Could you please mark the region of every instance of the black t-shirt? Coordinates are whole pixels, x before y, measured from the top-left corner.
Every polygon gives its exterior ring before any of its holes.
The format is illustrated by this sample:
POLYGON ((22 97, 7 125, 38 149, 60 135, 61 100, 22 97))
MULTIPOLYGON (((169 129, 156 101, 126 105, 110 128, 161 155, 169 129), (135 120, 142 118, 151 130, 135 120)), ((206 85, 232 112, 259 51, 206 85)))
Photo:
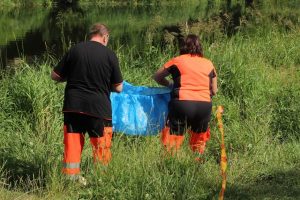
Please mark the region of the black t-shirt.
POLYGON ((112 115, 110 95, 112 85, 119 84, 123 81, 119 66, 118 60, 114 52, 105 46, 95 41, 88 41, 86 42, 81 42, 70 49, 64 56, 54 69, 54 72, 62 78, 67 80, 65 92, 63 111, 66 112, 75 112, 89 115, 102 118, 111 119, 112 115))

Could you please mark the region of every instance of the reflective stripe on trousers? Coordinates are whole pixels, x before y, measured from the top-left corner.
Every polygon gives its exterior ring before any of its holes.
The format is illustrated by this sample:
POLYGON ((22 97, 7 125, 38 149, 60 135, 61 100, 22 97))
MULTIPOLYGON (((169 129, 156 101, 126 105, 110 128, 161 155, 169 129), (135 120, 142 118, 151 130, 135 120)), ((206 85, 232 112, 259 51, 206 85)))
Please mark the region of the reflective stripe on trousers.
POLYGON ((70 175, 75 175, 80 173, 80 163, 63 163, 63 173, 70 175))

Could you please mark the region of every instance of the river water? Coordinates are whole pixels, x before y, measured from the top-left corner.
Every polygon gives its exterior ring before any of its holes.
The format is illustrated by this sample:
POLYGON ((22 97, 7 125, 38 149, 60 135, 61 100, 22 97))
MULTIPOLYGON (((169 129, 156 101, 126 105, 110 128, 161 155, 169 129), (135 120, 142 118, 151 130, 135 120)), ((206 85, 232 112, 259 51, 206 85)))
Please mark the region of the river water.
MULTIPOLYGON (((104 5, 98 3, 97 5, 93 4, 55 4, 51 8, 47 8, 39 6, 33 7, 26 7, 7 9, 0 9, 0 69, 4 69, 8 66, 15 64, 25 59, 27 61, 38 59, 45 54, 60 58, 67 49, 75 43, 86 40, 89 27, 96 22, 100 22, 106 24, 111 31, 109 47, 113 49, 120 48, 133 48, 137 51, 142 51, 150 46, 161 46, 167 43, 172 43, 181 33, 185 34, 193 29, 198 34, 206 30, 205 35, 216 36, 213 32, 217 33, 219 28, 221 32, 228 31, 224 34, 234 34, 240 25, 241 21, 245 20, 241 14, 249 7, 253 13, 265 13, 280 23, 295 24, 299 21, 299 0, 281 1, 276 0, 264 1, 260 0, 254 1, 249 0, 241 1, 234 1, 228 0, 224 1, 204 0, 172 1, 167 1, 146 1, 156 3, 138 4, 119 4, 107 3, 104 5), (199 22, 204 24, 197 25, 187 30, 184 24, 199 22), (261 10, 259 12, 253 10, 254 7, 261 10), (255 7, 250 3, 255 2, 255 7), (219 24, 219 19, 223 24, 219 24), (217 16, 217 20, 213 21, 217 16), (208 21, 207 25, 204 21, 208 21)), ((248 18, 255 17, 248 12, 248 18)))
MULTIPOLYGON (((106 6, 86 4, 82 6, 74 5, 65 6, 63 5, 56 5, 50 8, 36 7, 28 7, 3 11, 0 11, 1 18, 0 21, 0 49, 1 53, 0 68, 4 68, 17 62, 23 59, 32 60, 41 57, 42 54, 47 53, 56 57, 59 57, 73 44, 86 39, 86 34, 91 24, 97 22, 101 22, 107 25, 111 31, 110 44, 110 48, 117 48, 121 46, 129 46, 139 49, 143 49, 145 45, 160 45, 161 39, 165 30, 174 28, 179 23, 186 21, 195 15, 199 15, 199 1, 190 1, 189 4, 176 3, 166 4, 130 5, 104 5, 106 6)), ((202 5, 201 9, 205 10, 206 5, 202 5)))

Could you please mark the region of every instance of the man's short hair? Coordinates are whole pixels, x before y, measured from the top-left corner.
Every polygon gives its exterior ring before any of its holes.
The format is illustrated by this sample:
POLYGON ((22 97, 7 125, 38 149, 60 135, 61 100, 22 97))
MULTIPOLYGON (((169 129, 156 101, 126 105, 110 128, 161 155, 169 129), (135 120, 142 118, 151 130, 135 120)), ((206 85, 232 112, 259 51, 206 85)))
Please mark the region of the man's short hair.
POLYGON ((89 36, 90 38, 95 35, 100 34, 98 35, 102 36, 106 34, 109 34, 109 30, 108 30, 107 26, 101 23, 96 23, 92 25, 89 31, 89 36))

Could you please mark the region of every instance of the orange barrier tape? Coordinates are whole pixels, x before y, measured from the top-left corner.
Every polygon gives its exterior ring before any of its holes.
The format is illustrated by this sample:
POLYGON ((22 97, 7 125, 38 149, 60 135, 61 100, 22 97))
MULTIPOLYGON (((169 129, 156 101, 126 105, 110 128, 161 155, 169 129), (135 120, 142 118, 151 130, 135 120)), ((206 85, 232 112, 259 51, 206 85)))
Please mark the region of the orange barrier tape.
POLYGON ((218 124, 218 128, 221 134, 221 158, 220 163, 222 179, 222 185, 221 190, 219 194, 219 200, 223 200, 224 199, 224 195, 226 186, 226 177, 227 159, 225 145, 224 136, 224 132, 222 119, 222 115, 224 111, 223 107, 222 106, 218 106, 217 109, 217 113, 216 115, 218 124))

